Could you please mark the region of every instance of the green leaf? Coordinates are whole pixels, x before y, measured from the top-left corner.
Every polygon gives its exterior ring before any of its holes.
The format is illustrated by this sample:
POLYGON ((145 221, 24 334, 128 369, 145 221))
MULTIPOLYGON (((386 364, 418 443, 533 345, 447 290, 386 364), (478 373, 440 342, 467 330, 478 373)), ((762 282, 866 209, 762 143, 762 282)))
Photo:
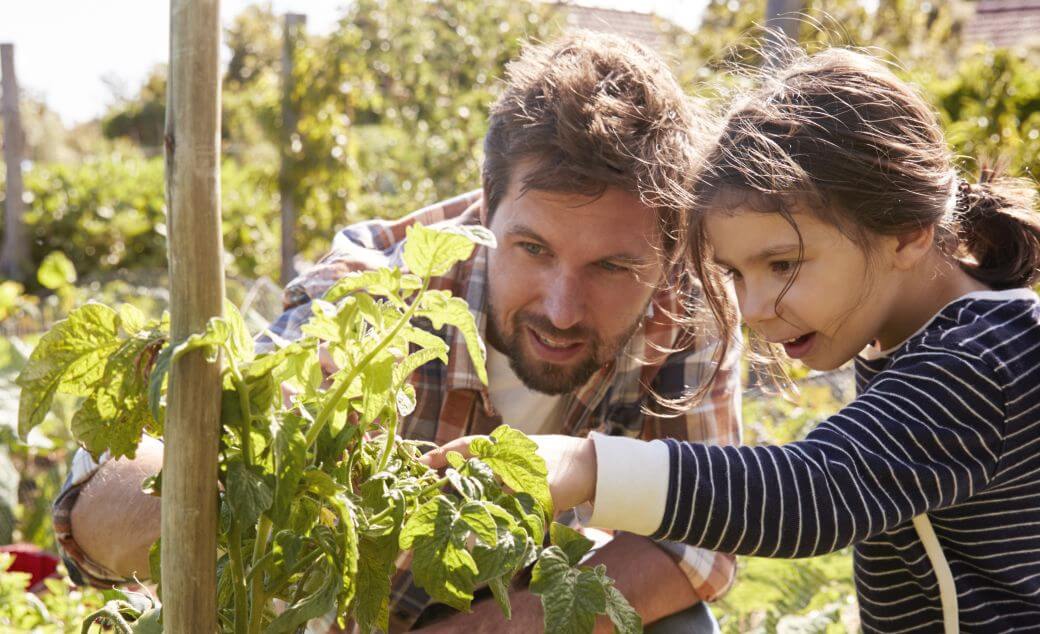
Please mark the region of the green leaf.
POLYGON ((568 526, 554 521, 550 527, 550 538, 551 544, 559 547, 566 555, 571 565, 577 565, 582 559, 594 546, 594 542, 568 526))
POLYGON ((374 421, 387 406, 391 405, 396 406, 396 402, 389 401, 395 396, 392 391, 394 358, 389 355, 381 355, 364 367, 361 374, 363 391, 361 422, 366 424, 374 421))
POLYGON ((46 256, 40 264, 37 273, 37 279, 41 285, 48 289, 55 290, 74 284, 78 280, 74 265, 65 254, 60 251, 53 251, 46 256))
POLYGON ((202 332, 193 334, 174 346, 172 361, 176 361, 186 353, 196 350, 204 350, 207 361, 213 363, 218 359, 220 348, 228 342, 233 329, 225 319, 218 317, 211 317, 202 332))
POLYGON ((135 337, 123 341, 119 347, 109 355, 99 380, 94 383, 93 390, 72 418, 71 427, 73 434, 95 457, 106 450, 111 450, 114 457, 133 456, 144 429, 158 430, 148 407, 146 379, 140 368, 142 355, 149 354, 154 342, 145 338, 135 337))
POLYGON ((359 290, 363 290, 372 295, 394 298, 400 291, 410 292, 420 289, 423 281, 418 276, 410 274, 403 274, 398 268, 381 268, 377 269, 350 273, 341 278, 323 295, 322 299, 333 303, 359 290))
POLYGON ((495 519, 497 542, 492 544, 475 543, 473 550, 473 555, 479 569, 477 582, 489 582, 496 578, 509 577, 524 564, 528 550, 534 548, 534 543, 509 512, 497 504, 487 503, 486 508, 495 519))
POLYGON ((231 353, 236 360, 249 362, 254 358, 254 341, 242 316, 237 307, 230 300, 224 299, 224 320, 228 327, 230 332, 228 343, 231 353))
POLYGON ((285 634, 293 632, 301 625, 312 619, 324 615, 335 607, 337 596, 341 587, 342 579, 331 562, 326 559, 319 566, 320 573, 311 577, 315 580, 304 590, 308 593, 301 599, 288 607, 269 625, 265 631, 270 634, 285 634))
POLYGON ((486 349, 473 316, 464 299, 452 297, 448 291, 432 290, 424 293, 419 300, 419 306, 414 313, 416 317, 424 317, 430 320, 434 328, 439 330, 446 324, 453 326, 463 335, 467 350, 475 370, 482 383, 487 384, 486 365, 486 349))
POLYGON ((469 526, 459 522, 459 513, 450 500, 443 496, 437 496, 422 506, 409 518, 400 535, 400 546, 404 549, 413 549, 412 571, 416 583, 436 600, 462 611, 468 611, 473 597, 472 593, 478 568, 470 553, 465 548, 465 539, 469 532, 469 526))
POLYGON ((275 490, 270 516, 275 525, 282 525, 289 516, 304 468, 307 450, 305 437, 301 429, 302 419, 294 413, 286 412, 280 415, 273 424, 274 450, 275 490))
POLYGON ((547 480, 547 470, 544 460, 536 454, 537 444, 522 433, 503 424, 494 430, 489 438, 477 438, 470 444, 470 451, 473 456, 485 462, 506 485, 515 491, 529 494, 538 502, 547 517, 552 517, 552 501, 547 480))
POLYGON ((532 579, 529 587, 531 592, 542 597, 545 630, 546 634, 574 634, 594 631, 596 615, 607 613, 607 596, 603 581, 595 571, 589 569, 577 570, 570 565, 567 555, 557 546, 551 546, 543 551, 532 571, 532 579))
POLYGON ((472 500, 465 503, 459 511, 459 521, 469 527, 473 534, 486 545, 494 545, 498 543, 496 523, 487 507, 487 503, 479 500, 472 500))
POLYGON ((152 582, 158 584, 161 579, 161 538, 158 538, 151 546, 149 550, 149 574, 152 582))
POLYGON ((638 634, 643 632, 643 625, 640 617, 621 593, 609 579, 605 579, 605 571, 603 574, 607 598, 606 611, 615 627, 615 632, 622 634, 638 634))
POLYGON ((251 526, 256 523, 262 513, 272 506, 273 494, 261 475, 241 462, 235 461, 227 463, 227 491, 226 498, 235 517, 243 526, 251 526))
POLYGON ((494 501, 507 510, 511 515, 519 520, 519 524, 533 541, 539 544, 543 542, 545 533, 545 517, 539 503, 526 493, 513 493, 500 495, 494 501))
POLYGON ((88 304, 70 313, 67 319, 58 322, 38 343, 16 381, 21 390, 19 409, 19 433, 23 438, 45 418, 57 391, 80 396, 88 396, 96 383, 102 377, 109 355, 119 347, 117 312, 101 304, 88 304))
POLYGON ((496 602, 499 606, 506 620, 511 620, 511 605, 509 591, 509 581, 512 576, 512 572, 501 577, 496 577, 488 581, 488 585, 496 602))
POLYGON ((164 395, 169 373, 173 351, 173 345, 166 345, 157 357, 149 379, 148 388, 148 403, 153 419, 161 425, 164 421, 165 408, 164 395))
POLYGON ((162 616, 161 612, 161 608, 153 608, 141 614, 139 618, 134 621, 132 625, 132 630, 133 634, 162 634, 163 628, 161 620, 162 616))
POLYGON ((131 304, 122 304, 117 309, 121 328, 129 335, 134 335, 141 331, 145 328, 146 320, 145 316, 138 308, 131 304))
POLYGON ((473 237, 479 235, 481 239, 486 239, 486 234, 469 232, 465 230, 452 231, 431 229, 418 224, 413 224, 407 228, 403 257, 409 271, 421 277, 430 277, 444 275, 457 263, 470 257, 476 244, 473 237))

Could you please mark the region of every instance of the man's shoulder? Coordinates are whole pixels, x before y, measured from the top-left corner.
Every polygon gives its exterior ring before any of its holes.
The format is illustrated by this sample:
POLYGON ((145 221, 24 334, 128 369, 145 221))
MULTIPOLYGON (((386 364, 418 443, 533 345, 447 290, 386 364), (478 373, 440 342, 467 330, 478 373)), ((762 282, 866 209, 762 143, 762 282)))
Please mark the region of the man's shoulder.
POLYGON ((373 219, 350 225, 338 232, 333 240, 332 247, 318 262, 292 280, 286 287, 283 300, 287 309, 320 296, 339 279, 352 272, 402 265, 401 254, 408 227, 418 223, 427 226, 440 226, 478 223, 480 219, 481 190, 474 190, 422 208, 397 219, 373 219))

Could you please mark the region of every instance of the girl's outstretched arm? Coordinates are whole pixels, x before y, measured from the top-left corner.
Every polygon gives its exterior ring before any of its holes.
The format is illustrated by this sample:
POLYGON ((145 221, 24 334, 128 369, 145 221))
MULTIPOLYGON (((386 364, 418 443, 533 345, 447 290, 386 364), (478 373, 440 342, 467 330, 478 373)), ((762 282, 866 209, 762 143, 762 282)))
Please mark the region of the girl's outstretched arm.
MULTIPOLYGON (((665 509, 654 537, 685 542, 712 550, 767 557, 805 557, 831 552, 907 522, 916 515, 962 502, 984 490, 998 465, 1004 436, 1005 406, 1003 392, 991 366, 971 353, 921 347, 898 358, 852 403, 814 429, 805 440, 780 446, 719 447, 665 440, 669 457, 668 479, 665 509)), ((617 513, 604 508, 606 515, 617 517, 617 513)))

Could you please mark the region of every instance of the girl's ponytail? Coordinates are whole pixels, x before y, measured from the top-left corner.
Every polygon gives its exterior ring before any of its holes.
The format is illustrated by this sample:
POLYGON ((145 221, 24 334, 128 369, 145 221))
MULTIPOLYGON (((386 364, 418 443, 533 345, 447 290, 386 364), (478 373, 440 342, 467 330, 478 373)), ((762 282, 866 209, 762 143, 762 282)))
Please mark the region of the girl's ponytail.
POLYGON ((969 258, 961 260, 961 265, 968 274, 995 289, 1003 289, 1031 286, 1040 278, 1040 217, 1036 205, 1036 191, 1032 183, 1024 179, 1002 178, 992 169, 983 169, 978 183, 972 185, 961 179, 956 190, 956 215, 960 225, 959 238, 969 258))

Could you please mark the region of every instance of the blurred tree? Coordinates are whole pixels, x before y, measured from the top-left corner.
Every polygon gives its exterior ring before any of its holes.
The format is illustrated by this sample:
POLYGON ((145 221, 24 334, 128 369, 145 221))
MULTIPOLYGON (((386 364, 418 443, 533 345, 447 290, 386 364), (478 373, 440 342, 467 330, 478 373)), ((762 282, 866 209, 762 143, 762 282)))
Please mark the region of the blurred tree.
POLYGON ((977 171, 976 161, 1000 163, 1012 174, 1027 176, 1035 181, 1040 177, 1040 69, 1037 52, 979 47, 961 61, 955 73, 947 77, 935 73, 919 72, 918 79, 938 109, 949 141, 963 169, 970 173, 977 171))
POLYGON ((139 146, 155 154, 161 149, 165 122, 166 82, 167 65, 161 64, 153 67, 137 95, 116 104, 102 119, 102 130, 107 139, 126 137, 139 146))
POLYGON ((290 141, 293 160, 291 172, 299 193, 301 251, 312 256, 327 248, 332 229, 372 215, 393 216, 479 186, 479 163, 488 110, 498 92, 496 80, 502 76, 506 62, 515 56, 526 39, 547 39, 554 33, 553 8, 520 0, 433 0, 416 4, 408 0, 359 0, 351 5, 335 32, 303 48, 296 57, 296 97, 301 115, 298 135, 290 141))

